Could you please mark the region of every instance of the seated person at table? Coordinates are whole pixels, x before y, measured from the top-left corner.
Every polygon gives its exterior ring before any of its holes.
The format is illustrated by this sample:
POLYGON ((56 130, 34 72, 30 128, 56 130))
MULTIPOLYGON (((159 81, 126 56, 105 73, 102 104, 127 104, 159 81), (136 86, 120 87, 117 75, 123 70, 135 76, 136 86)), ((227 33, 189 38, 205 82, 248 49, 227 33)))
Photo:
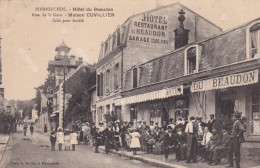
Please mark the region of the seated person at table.
POLYGON ((163 145, 164 138, 167 133, 165 131, 164 127, 160 127, 160 133, 157 141, 154 147, 154 153, 157 154, 163 154, 164 152, 164 143, 163 145))
POLYGON ((212 135, 213 133, 212 137, 211 137, 209 142, 206 146, 206 148, 209 150, 207 150, 209 153, 209 164, 213 163, 212 162, 211 158, 212 159, 213 152, 217 146, 221 144, 221 138, 222 138, 220 134, 218 134, 216 129, 214 127, 212 130, 212 135))
POLYGON ((215 149, 210 151, 210 161, 209 163, 211 166, 218 165, 218 159, 219 155, 221 152, 225 152, 225 151, 227 152, 230 139, 230 134, 229 136, 228 132, 226 128, 222 128, 222 135, 221 142, 217 147, 216 145, 215 149), (213 164, 212 162, 213 159, 213 164))
POLYGON ((155 126, 153 133, 153 136, 155 140, 155 142, 158 142, 160 138, 161 133, 158 126, 155 126))
POLYGON ((209 143, 211 136, 212 138, 212 133, 209 132, 208 127, 205 127, 204 130, 204 132, 202 140, 200 144, 203 146, 205 146, 209 143))

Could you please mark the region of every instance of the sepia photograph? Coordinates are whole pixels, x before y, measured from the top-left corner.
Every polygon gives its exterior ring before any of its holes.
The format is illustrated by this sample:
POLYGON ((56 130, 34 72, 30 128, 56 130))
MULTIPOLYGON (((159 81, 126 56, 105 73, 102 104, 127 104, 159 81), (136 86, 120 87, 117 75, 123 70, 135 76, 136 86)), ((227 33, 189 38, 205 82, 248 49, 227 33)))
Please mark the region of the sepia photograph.
POLYGON ((260 168, 260 50, 260 0, 254 0, 47 0, 0 0, 0 168, 260 168))

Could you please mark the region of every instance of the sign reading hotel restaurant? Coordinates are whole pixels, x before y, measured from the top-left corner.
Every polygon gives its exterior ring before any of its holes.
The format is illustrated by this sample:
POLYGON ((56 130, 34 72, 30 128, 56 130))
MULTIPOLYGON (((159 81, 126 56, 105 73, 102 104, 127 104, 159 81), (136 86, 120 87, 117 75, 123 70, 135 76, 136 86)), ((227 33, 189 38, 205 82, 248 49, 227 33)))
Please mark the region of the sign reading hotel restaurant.
POLYGON ((161 16, 148 14, 144 14, 140 17, 134 17, 131 25, 130 34, 128 37, 128 41, 132 41, 147 43, 154 43, 165 44, 169 44, 168 25, 168 20, 166 16, 161 16))
POLYGON ((210 79, 200 81, 192 82, 191 88, 191 92, 196 92, 209 90, 227 88, 229 87, 242 86, 257 83, 258 81, 258 70, 259 69, 251 71, 242 73, 228 75, 226 76, 218 77, 210 79))

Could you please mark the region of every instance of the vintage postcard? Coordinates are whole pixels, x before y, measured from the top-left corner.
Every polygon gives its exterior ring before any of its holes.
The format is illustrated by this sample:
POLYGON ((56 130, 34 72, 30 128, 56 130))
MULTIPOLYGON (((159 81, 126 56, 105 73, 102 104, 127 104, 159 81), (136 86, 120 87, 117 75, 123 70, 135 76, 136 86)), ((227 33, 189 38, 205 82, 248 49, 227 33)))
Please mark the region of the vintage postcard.
POLYGON ((260 0, 105 0, 0 0, 0 168, 160 168, 191 168, 195 167, 210 168, 234 167, 239 168, 260 168, 260 72, 260 0))

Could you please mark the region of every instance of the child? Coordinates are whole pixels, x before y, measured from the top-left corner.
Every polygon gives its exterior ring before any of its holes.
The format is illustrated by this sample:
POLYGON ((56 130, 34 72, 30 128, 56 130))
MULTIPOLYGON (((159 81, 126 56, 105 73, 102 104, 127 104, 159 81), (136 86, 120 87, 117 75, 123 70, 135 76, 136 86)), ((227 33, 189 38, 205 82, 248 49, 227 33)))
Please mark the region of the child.
POLYGON ((51 149, 51 151, 55 151, 56 135, 54 130, 53 130, 50 135, 51 149))
POLYGON ((58 145, 59 147, 59 151, 63 150, 62 149, 62 145, 64 142, 64 135, 63 130, 60 126, 58 129, 57 138, 58 145))
POLYGON ((136 152, 138 148, 141 148, 140 139, 139 141, 140 135, 141 134, 137 131, 137 127, 135 127, 137 126, 133 127, 133 131, 130 135, 131 137, 131 141, 130 148, 133 149, 133 155, 136 155, 136 152))
POLYGON ((77 141, 78 136, 76 131, 74 130, 76 129, 74 129, 70 136, 70 143, 72 146, 72 151, 75 151, 75 145, 78 144, 78 139, 77 141))
POLYGON ((69 130, 66 130, 64 138, 65 148, 65 150, 70 150, 70 134, 69 130))

